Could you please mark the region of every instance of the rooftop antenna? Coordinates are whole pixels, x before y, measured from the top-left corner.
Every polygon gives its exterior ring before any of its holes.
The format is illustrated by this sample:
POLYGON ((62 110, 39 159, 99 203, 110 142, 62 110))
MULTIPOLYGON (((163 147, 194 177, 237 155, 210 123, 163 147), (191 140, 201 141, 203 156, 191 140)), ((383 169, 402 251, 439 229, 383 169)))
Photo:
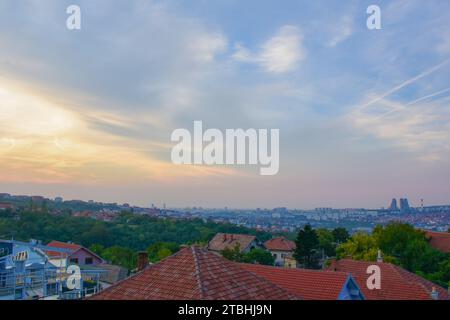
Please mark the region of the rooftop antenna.
POLYGON ((381 250, 378 250, 377 257, 377 262, 379 263, 383 262, 383 260, 381 250))

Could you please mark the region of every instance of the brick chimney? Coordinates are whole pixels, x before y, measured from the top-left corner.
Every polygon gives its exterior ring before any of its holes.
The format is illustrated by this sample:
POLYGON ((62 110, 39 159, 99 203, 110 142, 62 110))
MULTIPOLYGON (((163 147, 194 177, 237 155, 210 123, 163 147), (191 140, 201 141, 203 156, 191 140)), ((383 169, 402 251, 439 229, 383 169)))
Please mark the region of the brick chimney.
POLYGON ((145 251, 140 251, 139 253, 138 251, 137 269, 138 272, 144 270, 148 265, 148 253, 145 251))

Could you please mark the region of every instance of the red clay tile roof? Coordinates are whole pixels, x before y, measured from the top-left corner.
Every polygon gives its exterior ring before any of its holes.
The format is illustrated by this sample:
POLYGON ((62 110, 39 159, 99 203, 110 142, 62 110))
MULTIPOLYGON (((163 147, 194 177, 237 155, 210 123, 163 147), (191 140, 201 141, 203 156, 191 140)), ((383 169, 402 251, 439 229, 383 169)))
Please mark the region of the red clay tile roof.
POLYGON ((283 251, 291 251, 295 250, 296 246, 295 242, 294 242, 283 237, 276 237, 265 242, 264 245, 268 250, 283 251))
POLYGON ((69 253, 54 251, 49 250, 45 250, 45 252, 49 257, 58 258, 64 258, 76 252, 81 249, 103 261, 103 258, 102 258, 93 252, 86 248, 80 245, 72 243, 68 243, 57 241, 52 241, 46 245, 49 247, 53 247, 57 248, 66 249, 70 251, 69 253))
POLYGON ((141 272, 126 279, 89 298, 97 300, 284 300, 299 299, 299 297, 280 287, 242 268, 238 264, 231 262, 216 254, 198 246, 185 248, 156 264, 150 266, 141 272))
POLYGON ((430 239, 429 244, 434 248, 441 251, 446 253, 450 253, 450 233, 443 232, 425 231, 426 232, 426 236, 430 239))
MULTIPOLYGON (((72 253, 82 248, 82 246, 77 244, 61 242, 59 241, 51 241, 51 242, 47 244, 47 246, 52 247, 71 250, 72 253)), ((60 252, 56 251, 46 250, 45 253, 50 257, 64 257, 68 255, 65 253, 60 252)))
POLYGON ((333 261, 328 270, 348 272, 355 278, 367 300, 431 300, 431 291, 434 286, 439 293, 439 299, 448 300, 449 296, 446 290, 431 282, 390 263, 359 261, 347 259, 341 259, 343 260, 333 261), (370 275, 366 273, 367 269, 369 265, 379 265, 381 272, 381 289, 370 290, 367 286, 367 280, 370 275))
POLYGON ((317 270, 298 269, 266 266, 253 264, 240 264, 243 268, 272 282, 305 299, 306 300, 337 300, 349 276, 349 273, 340 272, 317 270))
POLYGON ((251 235, 236 234, 217 233, 212 240, 208 243, 208 249, 215 251, 221 251, 226 248, 233 249, 237 245, 239 245, 241 251, 245 250, 252 242, 256 240, 256 237, 251 235))

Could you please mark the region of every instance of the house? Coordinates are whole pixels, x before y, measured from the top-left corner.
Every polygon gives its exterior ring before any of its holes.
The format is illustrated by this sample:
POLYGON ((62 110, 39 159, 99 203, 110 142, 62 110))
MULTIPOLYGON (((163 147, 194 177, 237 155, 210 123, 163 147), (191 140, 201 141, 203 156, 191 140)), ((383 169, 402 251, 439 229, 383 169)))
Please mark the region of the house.
POLYGON ((94 295, 89 299, 98 300, 296 300, 300 297, 277 285, 243 268, 238 264, 227 260, 219 255, 198 246, 184 248, 173 255, 155 264, 148 266, 143 270, 132 276, 94 295))
POLYGON ((277 285, 306 300, 364 300, 364 296, 358 284, 350 273, 318 270, 300 269, 293 269, 276 267, 253 264, 241 264, 241 267, 277 285))
POLYGON ((283 237, 277 237, 269 240, 264 243, 264 247, 269 251, 275 259, 275 266, 285 266, 287 267, 292 266, 292 261, 293 253, 296 247, 295 242, 294 242, 283 237))
POLYGON ((333 271, 351 273, 359 285, 366 299, 371 300, 429 300, 433 299, 448 300, 449 296, 447 290, 417 275, 407 271, 400 267, 389 263, 379 262, 358 261, 349 259, 344 259, 340 260, 333 260, 328 269, 333 271), (367 273, 367 268, 372 265, 376 265, 380 268, 381 274, 381 288, 370 290, 366 284, 371 273, 367 273))
POLYGON ((446 232, 425 231, 425 234, 429 241, 430 246, 445 253, 450 253, 450 233, 446 232))
POLYGON ((103 271, 98 268, 91 270, 85 266, 80 266, 80 287, 74 289, 68 288, 67 281, 71 274, 64 268, 59 268, 49 260, 48 252, 54 254, 69 255, 73 252, 69 249, 53 247, 50 249, 36 240, 31 240, 29 243, 12 240, 0 240, 0 300, 46 299, 73 299, 80 298, 98 291, 100 287, 99 282, 100 275, 103 271))
POLYGON ((102 258, 88 249, 80 245, 72 243, 68 243, 56 241, 52 241, 46 245, 48 247, 52 247, 62 249, 66 249, 70 252, 66 253, 62 253, 58 251, 47 250, 45 251, 48 257, 50 262, 57 267, 66 267, 71 264, 75 264, 81 266, 85 265, 96 266, 100 264, 105 262, 102 258))
POLYGON ((48 293, 52 286, 51 280, 54 284, 55 278, 52 279, 52 273, 56 268, 47 262, 47 258, 44 252, 35 246, 33 242, 27 243, 5 240, 0 240, 0 300, 9 300, 38 298, 43 296, 48 293))
POLYGON ((208 249, 214 251, 219 252, 227 248, 232 249, 239 245, 240 252, 246 253, 253 249, 261 247, 258 241, 255 236, 242 234, 237 234, 217 233, 209 243, 208 245, 208 249))
POLYGON ((98 266, 98 267, 105 271, 100 276, 100 282, 103 288, 106 288, 122 280, 126 279, 128 275, 128 271, 127 269, 120 266, 103 263, 99 265, 98 266))

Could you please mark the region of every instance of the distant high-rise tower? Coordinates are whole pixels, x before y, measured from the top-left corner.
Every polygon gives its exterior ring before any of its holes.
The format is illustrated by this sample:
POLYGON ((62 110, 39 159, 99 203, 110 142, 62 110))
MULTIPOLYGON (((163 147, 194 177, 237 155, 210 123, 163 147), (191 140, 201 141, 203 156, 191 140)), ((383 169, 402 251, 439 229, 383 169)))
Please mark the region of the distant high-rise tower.
POLYGON ((399 209, 397 205, 397 200, 394 198, 393 198, 389 207, 388 210, 393 211, 398 211, 399 209))
POLYGON ((410 207, 409 206, 408 199, 406 198, 401 198, 400 201, 400 210, 403 211, 409 211, 410 207))

